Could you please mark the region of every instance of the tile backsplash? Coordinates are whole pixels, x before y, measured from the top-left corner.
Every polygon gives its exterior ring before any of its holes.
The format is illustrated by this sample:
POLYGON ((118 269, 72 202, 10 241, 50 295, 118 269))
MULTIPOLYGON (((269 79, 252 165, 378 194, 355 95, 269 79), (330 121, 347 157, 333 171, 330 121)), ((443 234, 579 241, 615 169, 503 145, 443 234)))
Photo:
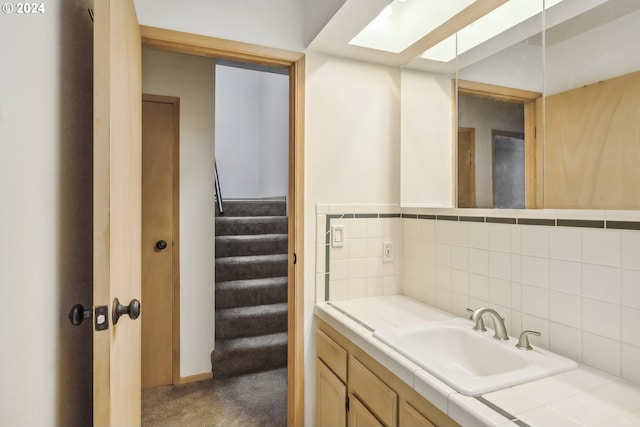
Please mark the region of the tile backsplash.
POLYGON ((433 209, 401 209, 397 206, 353 206, 319 205, 317 217, 317 300, 335 300, 377 295, 404 294, 460 316, 467 316, 466 308, 492 307, 504 316, 510 335, 517 337, 522 330, 531 329, 542 332, 542 337, 531 337, 532 343, 640 385, 640 229, 640 212, 592 211, 516 211, 433 209), (344 225, 345 242, 343 247, 330 247, 330 226, 344 225), (386 240, 393 243, 394 258, 391 263, 382 263, 382 245, 386 240))
POLYGON ((402 294, 402 219, 398 206, 331 206, 323 205, 318 207, 317 223, 316 278, 317 300, 340 300, 370 296, 402 294), (344 245, 340 247, 331 247, 331 226, 344 226, 344 245), (392 244, 393 258, 392 262, 383 262, 383 245, 386 241, 392 244))

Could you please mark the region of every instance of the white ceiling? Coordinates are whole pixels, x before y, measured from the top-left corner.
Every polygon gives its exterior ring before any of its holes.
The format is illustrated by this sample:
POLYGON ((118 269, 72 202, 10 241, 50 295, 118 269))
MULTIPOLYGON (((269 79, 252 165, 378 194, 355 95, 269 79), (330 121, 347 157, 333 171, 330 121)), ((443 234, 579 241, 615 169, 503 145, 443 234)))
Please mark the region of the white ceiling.
MULTIPOLYGON (((521 58, 525 55, 531 56, 532 46, 541 46, 541 37, 542 19, 541 15, 532 18, 460 56, 457 61, 446 64, 419 58, 424 50, 424 45, 396 54, 379 50, 350 45, 349 41, 356 35, 392 1, 390 0, 346 0, 342 6, 308 46, 309 50, 365 61, 432 72, 447 73, 454 73, 457 67, 464 68, 497 54, 510 55, 515 59, 521 58)), ((547 46, 551 46, 578 35, 640 9, 640 0, 563 0, 546 13, 547 46)), ((581 59, 575 58, 579 64, 581 59)))
POLYGON ((237 41, 300 52, 304 51, 310 42, 343 4, 346 0, 169 0, 134 0, 139 24, 237 41))
MULTIPOLYGON (((536 47, 541 52, 541 17, 534 18, 471 50, 447 65, 419 58, 428 43, 434 44, 434 40, 425 40, 397 54, 350 45, 349 41, 385 8, 393 0, 180 0, 134 0, 139 20, 141 24, 302 52, 308 50, 369 62, 433 72, 452 74, 458 69, 471 77, 475 69, 485 74, 496 74, 489 65, 497 58, 505 69, 518 61, 518 79, 525 79, 527 71, 533 74, 536 68, 542 69, 541 60, 536 59, 536 47)), ((622 58, 627 61, 619 69, 640 68, 629 63, 640 57, 633 46, 638 37, 640 22, 626 19, 632 28, 619 29, 623 17, 640 9, 640 0, 563 0, 546 14, 548 52, 554 50, 557 57, 570 56, 575 68, 587 63, 594 63, 594 56, 606 57, 609 62, 622 58), (604 28, 607 22, 611 23, 608 28, 616 28, 616 34, 610 37, 626 38, 627 43, 607 38, 607 45, 601 48, 602 55, 584 47, 603 46, 603 34, 587 30, 595 27, 604 28), (560 53, 569 40, 579 36, 589 37, 567 52, 560 53), (613 48, 624 47, 635 50, 628 52, 618 52, 613 48)), ((541 83, 515 81, 514 86, 538 91, 541 83)), ((490 9, 505 0, 482 0, 476 3, 490 9)))

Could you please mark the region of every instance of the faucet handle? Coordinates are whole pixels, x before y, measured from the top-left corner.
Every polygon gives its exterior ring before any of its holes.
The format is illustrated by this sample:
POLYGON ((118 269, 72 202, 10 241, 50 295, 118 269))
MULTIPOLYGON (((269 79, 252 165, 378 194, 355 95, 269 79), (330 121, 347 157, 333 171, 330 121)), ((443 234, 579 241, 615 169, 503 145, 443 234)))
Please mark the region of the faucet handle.
MULTIPOLYGON (((484 332, 487 330, 484 324, 482 317, 480 317, 478 321, 476 326, 474 326, 473 330, 484 332)), ((466 311, 470 312, 469 320, 470 319, 471 319, 475 310, 469 309, 471 308, 466 308, 466 311)))
POLYGON ((531 330, 525 330, 520 334, 518 343, 516 345, 517 348, 524 350, 532 350, 532 347, 529 342, 528 335, 532 335, 539 336, 542 334, 540 332, 531 330))

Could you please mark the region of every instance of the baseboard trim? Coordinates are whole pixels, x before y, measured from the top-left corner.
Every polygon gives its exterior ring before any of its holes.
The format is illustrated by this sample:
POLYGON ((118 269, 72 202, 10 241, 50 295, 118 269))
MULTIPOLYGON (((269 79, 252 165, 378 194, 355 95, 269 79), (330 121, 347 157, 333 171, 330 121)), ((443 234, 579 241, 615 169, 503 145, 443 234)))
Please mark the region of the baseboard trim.
POLYGON ((211 371, 203 373, 184 377, 180 377, 180 381, 179 384, 183 384, 187 383, 200 381, 209 380, 213 378, 213 373, 211 371))

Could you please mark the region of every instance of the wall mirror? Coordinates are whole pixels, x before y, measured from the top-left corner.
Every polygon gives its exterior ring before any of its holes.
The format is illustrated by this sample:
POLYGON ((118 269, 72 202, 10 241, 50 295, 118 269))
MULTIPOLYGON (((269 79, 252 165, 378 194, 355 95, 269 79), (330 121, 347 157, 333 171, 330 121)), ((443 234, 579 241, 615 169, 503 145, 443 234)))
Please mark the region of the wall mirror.
POLYGON ((640 37, 640 2, 636 0, 622 0, 596 1, 591 0, 577 3, 584 10, 560 19, 552 14, 547 15, 547 30, 545 34, 545 91, 544 208, 625 209, 640 209, 640 101, 640 59, 638 44, 640 37))
POLYGON ((510 0, 492 14, 510 5, 517 11, 515 21, 486 17, 487 25, 478 20, 474 25, 492 27, 498 34, 478 45, 478 35, 465 29, 457 33, 457 206, 484 208, 543 208, 640 209, 640 147, 640 57, 637 46, 640 35, 640 2, 633 0, 521 0, 510 0))
POLYGON ((541 120, 543 84, 543 40, 542 35, 544 2, 540 0, 510 0, 457 34, 457 206, 475 208, 528 208, 540 207, 542 186, 541 164, 542 146, 536 132, 541 120))

